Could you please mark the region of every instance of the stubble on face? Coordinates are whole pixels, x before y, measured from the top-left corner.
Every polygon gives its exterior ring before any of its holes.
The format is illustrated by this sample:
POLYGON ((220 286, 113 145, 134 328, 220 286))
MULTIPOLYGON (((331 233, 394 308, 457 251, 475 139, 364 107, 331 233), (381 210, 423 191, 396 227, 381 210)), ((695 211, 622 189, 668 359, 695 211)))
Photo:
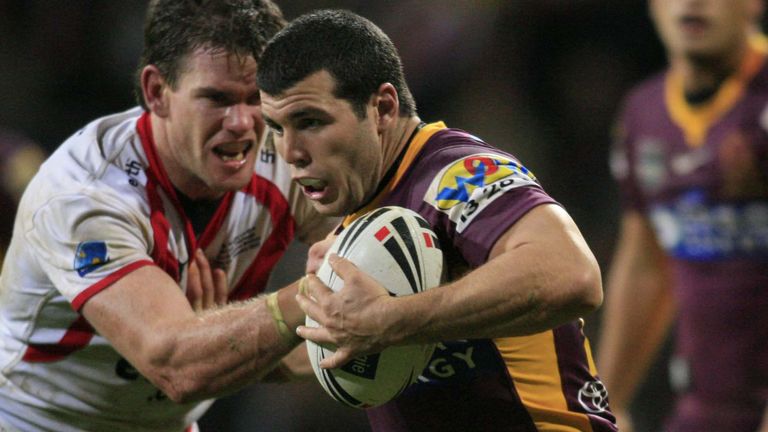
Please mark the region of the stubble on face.
POLYGON ((263 134, 264 127, 260 111, 258 89, 255 82, 256 64, 252 57, 243 57, 230 54, 224 51, 200 48, 187 58, 183 73, 173 89, 167 89, 170 110, 168 116, 161 121, 166 131, 165 149, 158 148, 172 182, 176 187, 191 198, 216 198, 228 191, 238 190, 245 186, 252 176, 257 144, 263 134))

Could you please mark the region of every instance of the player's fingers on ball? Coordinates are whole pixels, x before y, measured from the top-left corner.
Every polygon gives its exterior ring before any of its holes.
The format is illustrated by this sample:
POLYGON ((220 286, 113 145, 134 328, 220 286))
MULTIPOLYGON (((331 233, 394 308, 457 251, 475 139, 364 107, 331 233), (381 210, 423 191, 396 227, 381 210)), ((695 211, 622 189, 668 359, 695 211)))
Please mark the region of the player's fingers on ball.
POLYGON ((296 331, 299 336, 304 339, 309 340, 318 344, 328 344, 335 345, 329 336, 328 332, 325 328, 321 327, 310 327, 302 325, 297 327, 296 331))
POLYGON ((215 269, 213 273, 214 284, 215 292, 215 301, 217 305, 225 305, 227 302, 228 292, 228 288, 226 274, 225 270, 219 269, 215 269))
POLYGON ((324 258, 326 253, 332 244, 334 239, 327 239, 314 243, 309 249, 308 254, 308 258, 306 266, 306 273, 315 273, 319 268, 324 258))
POLYGON ((342 366, 347 363, 351 360, 349 353, 343 349, 337 349, 335 353, 331 356, 324 359, 320 361, 320 367, 326 369, 334 369, 342 366))
POLYGON ((333 292, 330 288, 325 285, 318 277, 312 274, 308 274, 306 277, 307 281, 307 294, 317 300, 319 300, 328 295, 332 294, 333 292))
POLYGON ((329 263, 334 272, 335 272, 346 282, 348 278, 352 276, 359 271, 356 265, 350 261, 346 259, 335 254, 331 254, 329 257, 329 263))
POLYGON ((320 315, 322 311, 321 307, 314 301, 307 296, 298 294, 296 296, 296 300, 299 306, 305 314, 317 322, 322 324, 323 320, 320 315))

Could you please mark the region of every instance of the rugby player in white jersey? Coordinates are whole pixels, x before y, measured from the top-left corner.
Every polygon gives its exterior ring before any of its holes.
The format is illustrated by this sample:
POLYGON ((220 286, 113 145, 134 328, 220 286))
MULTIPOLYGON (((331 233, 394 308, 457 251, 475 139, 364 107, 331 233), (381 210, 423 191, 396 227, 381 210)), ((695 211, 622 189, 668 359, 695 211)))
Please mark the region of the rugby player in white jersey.
POLYGON ((296 283, 272 295, 249 300, 264 289, 270 272, 295 235, 310 242, 329 231, 327 220, 317 216, 290 184, 290 172, 265 138, 255 74, 263 44, 285 24, 279 9, 267 0, 152 1, 147 16, 144 51, 137 78, 142 107, 94 120, 67 140, 43 165, 22 198, 0 280, 0 430, 42 430, 179 431, 196 429, 195 423, 215 397, 232 392, 268 374, 299 343, 292 330, 305 319, 295 302, 296 283))

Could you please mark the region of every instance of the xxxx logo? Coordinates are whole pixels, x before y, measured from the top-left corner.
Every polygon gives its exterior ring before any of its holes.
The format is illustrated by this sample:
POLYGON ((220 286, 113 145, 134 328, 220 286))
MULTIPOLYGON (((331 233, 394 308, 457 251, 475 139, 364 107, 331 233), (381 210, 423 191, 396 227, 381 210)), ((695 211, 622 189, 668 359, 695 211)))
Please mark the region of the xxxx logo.
POLYGON ((438 207, 443 210, 447 210, 460 204, 469 202, 473 192, 477 189, 496 183, 513 176, 523 176, 535 182, 535 176, 526 168, 515 161, 496 155, 474 155, 455 162, 445 170, 440 179, 436 198, 438 207))

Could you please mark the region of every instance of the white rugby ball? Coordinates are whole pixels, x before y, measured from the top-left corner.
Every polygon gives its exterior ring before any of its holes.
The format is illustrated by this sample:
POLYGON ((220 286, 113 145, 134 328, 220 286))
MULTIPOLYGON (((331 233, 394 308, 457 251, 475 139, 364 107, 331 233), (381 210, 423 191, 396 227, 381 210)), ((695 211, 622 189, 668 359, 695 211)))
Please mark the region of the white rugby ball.
MULTIPOLYGON (((356 266, 379 282, 394 296, 405 296, 424 291, 439 285, 443 266, 443 256, 436 236, 426 221, 414 211, 400 207, 389 206, 374 210, 360 217, 346 228, 336 239, 318 270, 317 276, 334 291, 342 290, 344 281, 331 270, 327 257, 333 253, 352 261, 356 266)), ((356 358, 337 369, 322 369, 318 366, 321 360, 333 354, 334 350, 306 341, 311 364, 317 378, 327 393, 336 400, 351 407, 362 409, 380 405, 393 399, 416 380, 426 366, 435 348, 435 344, 414 345, 389 347, 379 353, 356 358)), ((317 327, 318 323, 307 316, 306 326, 317 327)))

